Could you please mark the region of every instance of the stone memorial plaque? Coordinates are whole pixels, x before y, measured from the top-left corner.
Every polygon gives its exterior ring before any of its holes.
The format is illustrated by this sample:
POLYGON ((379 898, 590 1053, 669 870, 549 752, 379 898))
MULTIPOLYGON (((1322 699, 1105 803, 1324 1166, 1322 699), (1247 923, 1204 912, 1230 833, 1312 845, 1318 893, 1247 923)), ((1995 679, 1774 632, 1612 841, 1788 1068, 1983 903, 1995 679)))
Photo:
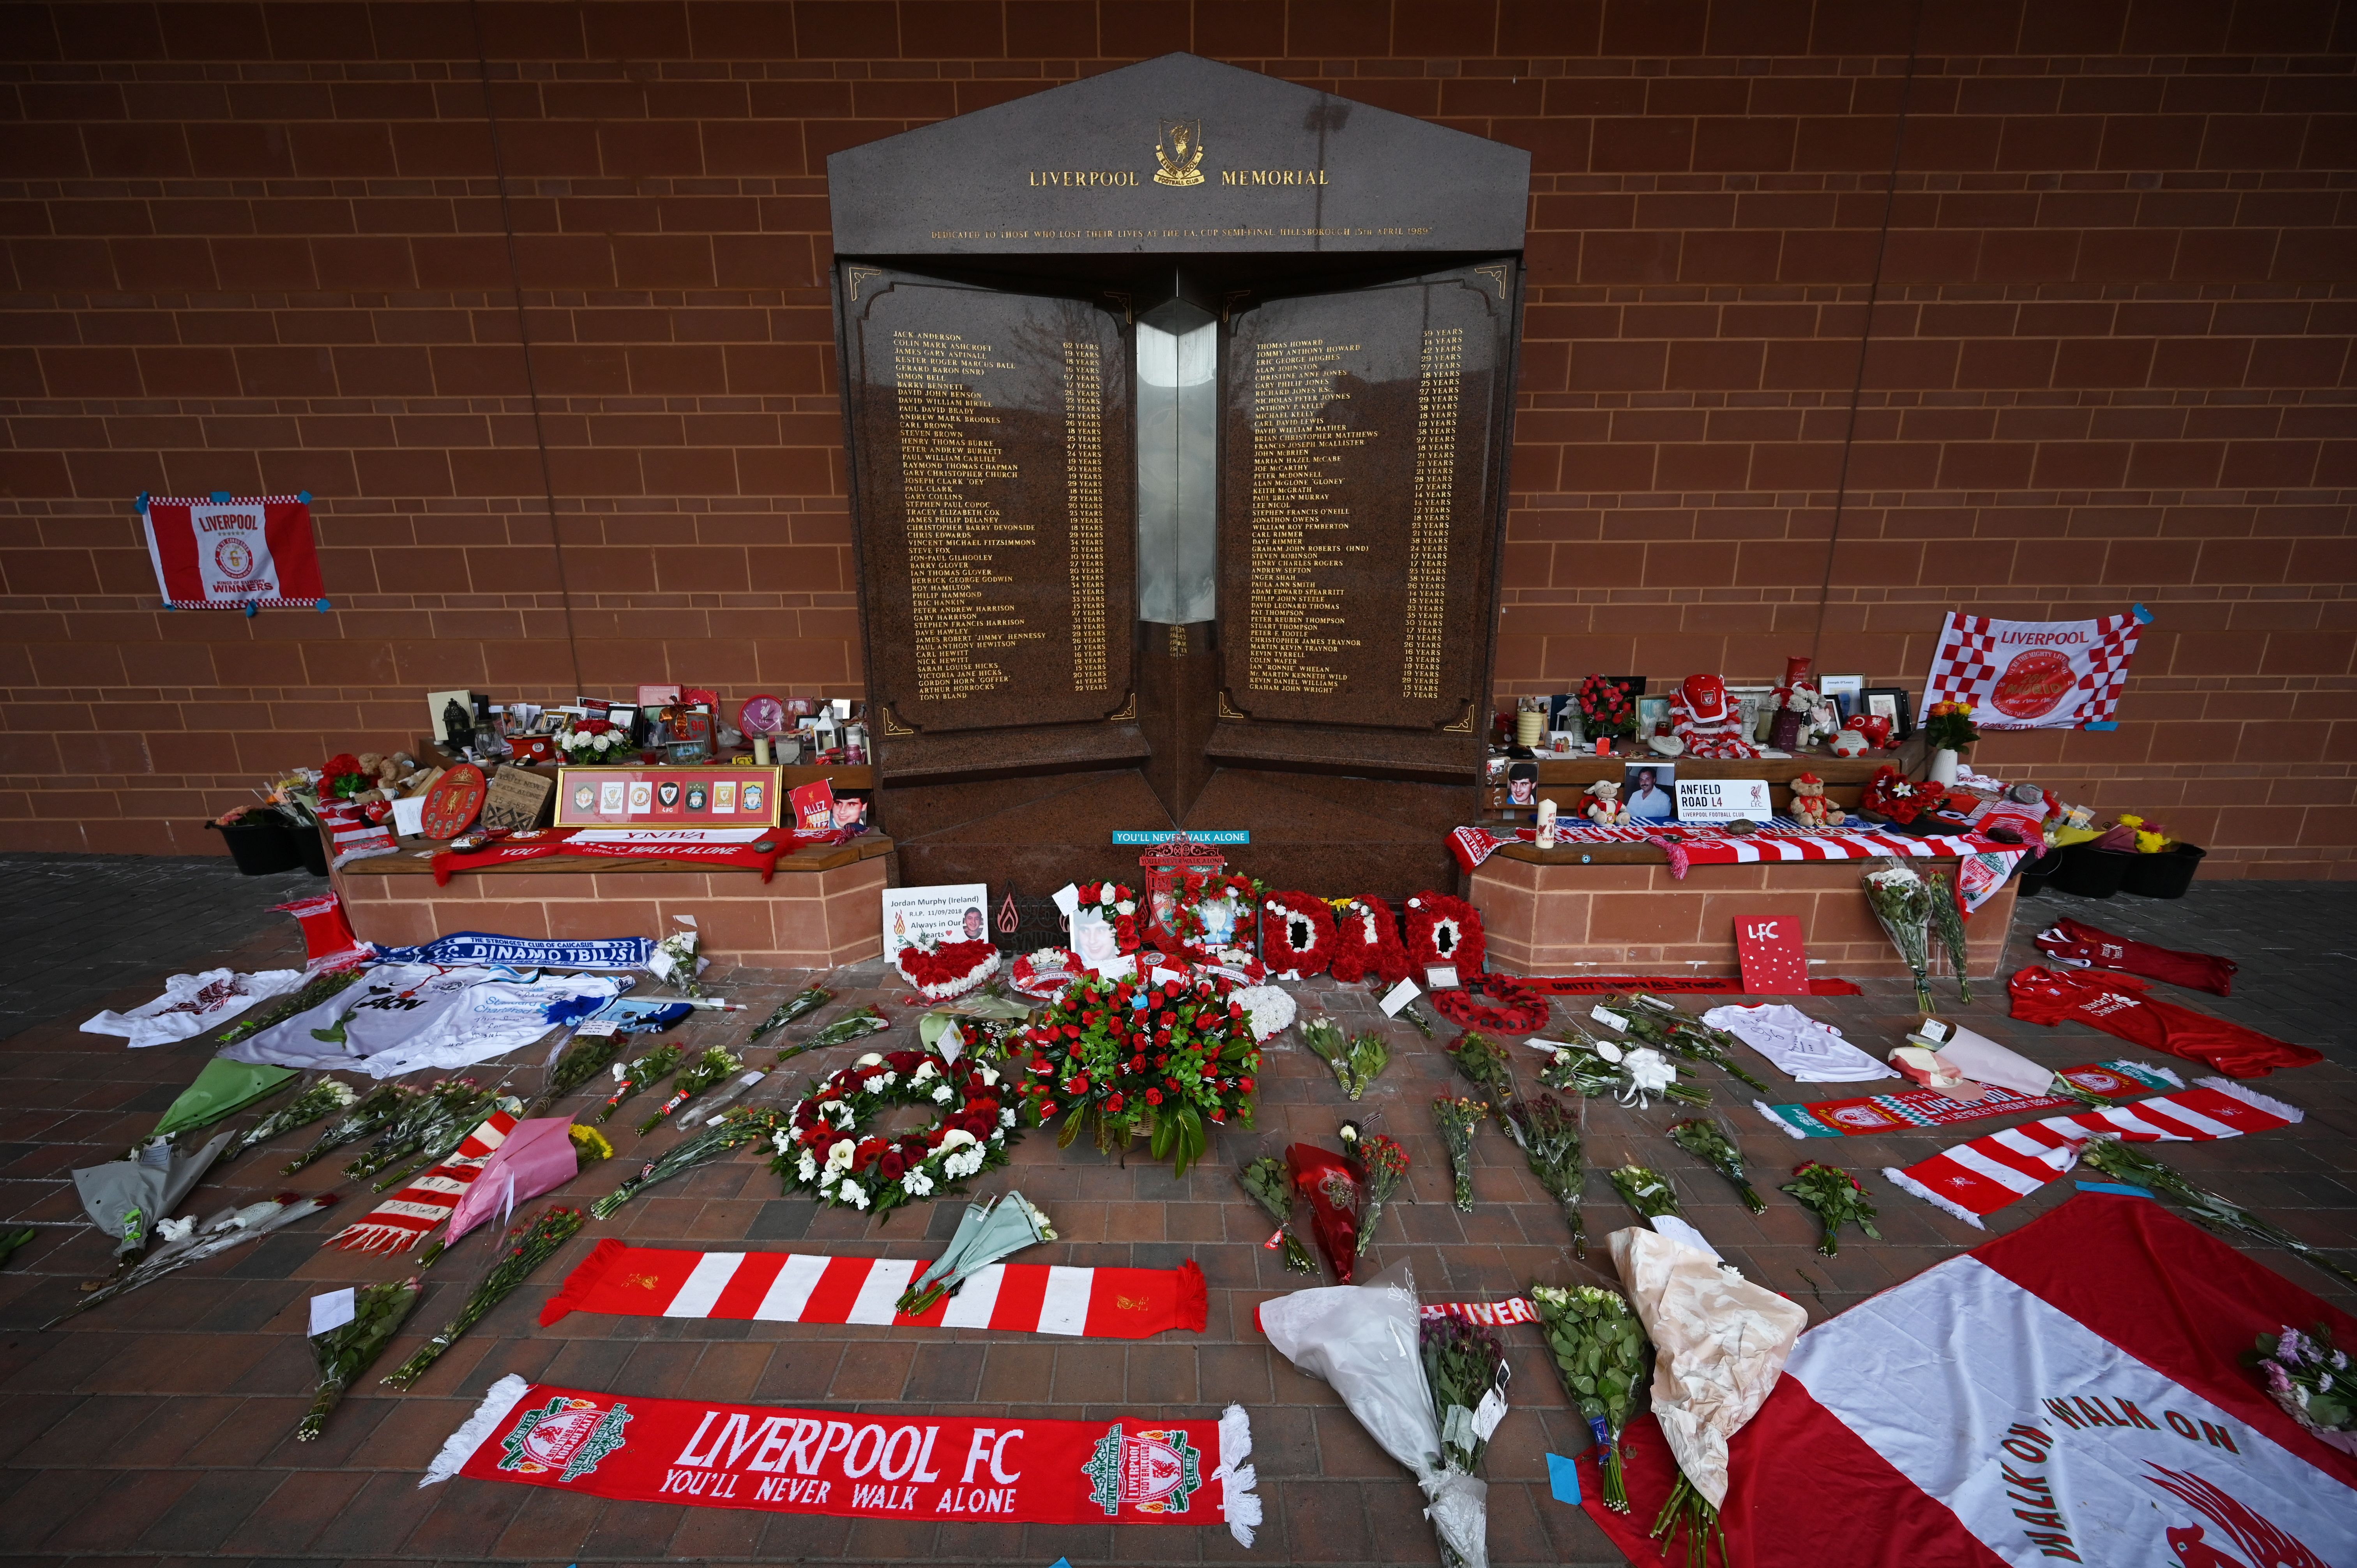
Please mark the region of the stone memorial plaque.
POLYGON ((1498 492, 1511 393, 1516 276, 1503 259, 1449 274, 1344 292, 1280 298, 1239 313, 1233 324, 1225 388, 1221 596, 1225 609, 1222 718, 1445 732, 1484 707, 1491 628, 1469 608, 1493 603, 1498 492))
POLYGON ((1080 299, 983 289, 846 263, 844 269, 846 365, 856 462, 858 532, 872 698, 886 708, 885 734, 928 734, 1104 720, 1130 701, 1135 542, 1132 394, 1121 313, 1080 299))

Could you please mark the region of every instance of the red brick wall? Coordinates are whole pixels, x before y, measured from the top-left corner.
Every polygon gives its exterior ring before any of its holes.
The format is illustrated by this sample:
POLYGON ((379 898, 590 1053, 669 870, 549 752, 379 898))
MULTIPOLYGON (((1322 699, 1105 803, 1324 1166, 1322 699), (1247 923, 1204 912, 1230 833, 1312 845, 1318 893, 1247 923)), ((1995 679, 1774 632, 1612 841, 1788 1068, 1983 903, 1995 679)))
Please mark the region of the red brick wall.
POLYGON ((434 687, 544 700, 656 679, 818 694, 859 690, 825 275, 827 152, 1162 51, 1184 48, 1525 146, 1534 154, 1530 312, 1500 671, 1505 693, 1561 690, 1591 670, 1770 679, 1788 652, 1918 689, 1946 607, 2034 618, 2153 608, 2118 732, 1996 737, 1981 764, 2169 820, 2230 873, 2357 875, 2357 541, 2352 541, 2357 8, 2279 0, 1925 5, 1887 0, 816 0, 816 4, 487 4, 479 10, 515 228, 512 273, 466 4, 9 5, 0 33, 0 686, 6 687, 0 845, 208 850, 194 825, 266 769, 413 736, 434 687), (219 489, 314 491, 333 613, 160 613, 129 499, 219 489), (526 370, 537 380, 563 550, 552 550, 526 370))

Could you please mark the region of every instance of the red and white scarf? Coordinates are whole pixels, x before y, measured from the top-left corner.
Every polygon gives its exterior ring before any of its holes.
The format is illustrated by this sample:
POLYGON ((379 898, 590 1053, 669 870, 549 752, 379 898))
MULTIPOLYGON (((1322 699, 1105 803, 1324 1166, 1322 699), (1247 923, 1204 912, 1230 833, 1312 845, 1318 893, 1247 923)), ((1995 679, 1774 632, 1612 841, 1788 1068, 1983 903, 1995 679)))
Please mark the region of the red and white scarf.
POLYGON ((899 1313, 895 1305, 925 1264, 922 1260, 641 1248, 609 1239, 599 1243, 543 1308, 540 1322, 551 1325, 574 1311, 671 1317, 987 1329, 1095 1337, 1140 1338, 1175 1328, 1200 1333, 1207 1320, 1208 1300, 1204 1276, 1191 1261, 1174 1270, 997 1264, 976 1271, 954 1294, 913 1316, 899 1313))
POLYGON ((2073 1167, 2085 1143, 2096 1134, 2112 1134, 2129 1142, 2221 1140, 2297 1123, 2305 1119, 2303 1112, 2223 1078, 2199 1079, 2194 1088, 2130 1105, 2046 1119, 1992 1133, 1951 1148, 1907 1168, 1884 1168, 1883 1175, 1900 1187, 1980 1229, 1984 1218, 2036 1191, 2073 1167))
POLYGON ((331 1238, 329 1243, 346 1250, 375 1252, 398 1251, 423 1240, 429 1232, 447 1219, 486 1163, 517 1124, 517 1118, 504 1111, 493 1112, 464 1139, 453 1155, 390 1197, 372 1212, 331 1238))

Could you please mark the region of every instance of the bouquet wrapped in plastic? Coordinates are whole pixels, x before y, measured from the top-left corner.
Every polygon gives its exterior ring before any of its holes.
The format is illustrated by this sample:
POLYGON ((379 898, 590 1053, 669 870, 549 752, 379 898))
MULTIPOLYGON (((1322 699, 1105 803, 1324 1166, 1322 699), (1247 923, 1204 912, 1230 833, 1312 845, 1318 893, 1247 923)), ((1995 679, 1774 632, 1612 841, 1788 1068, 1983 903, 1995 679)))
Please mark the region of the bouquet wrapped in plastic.
POLYGON ((1871 909, 1914 978, 1920 1010, 1929 1015, 1935 1012, 1929 986, 1929 926, 1933 915, 1932 888, 1915 870, 1888 856, 1882 869, 1867 873, 1862 881, 1871 909))
POLYGON ((1618 1292, 1596 1286, 1555 1287, 1534 1284, 1530 1293, 1542 1332, 1566 1392, 1588 1423, 1599 1449, 1605 1504, 1615 1512, 1629 1512, 1620 1435, 1635 1412, 1644 1381, 1644 1362, 1649 1342, 1628 1300, 1618 1292))
POLYGON ((319 1374, 315 1398, 296 1433, 296 1442, 311 1442, 322 1434, 327 1419, 350 1388, 377 1359, 417 1305, 423 1292, 419 1281, 414 1277, 362 1287, 354 1292, 355 1316, 342 1325, 309 1337, 319 1374))
POLYGON ((1239 1168, 1239 1183, 1280 1227, 1266 1244, 1281 1250, 1283 1265, 1289 1272, 1309 1274, 1317 1273, 1315 1262, 1290 1228, 1292 1196, 1290 1177, 1284 1162, 1273 1156, 1264 1156, 1239 1168))
POLYGON ((515 1289, 586 1223, 587 1216, 578 1208, 554 1205, 532 1221, 515 1224, 507 1234, 507 1250, 467 1298, 455 1317, 382 1382, 403 1391, 411 1388, 447 1349, 515 1289))
MULTIPOLYGON (((1259 1320, 1272 1345, 1301 1371, 1329 1384, 1374 1443, 1412 1473, 1427 1499, 1426 1516, 1432 1520, 1447 1563, 1469 1568, 1486 1568, 1487 1486, 1479 1477, 1451 1463, 1450 1455, 1463 1455, 1463 1444, 1447 1444, 1422 1352, 1420 1318, 1411 1270, 1400 1262, 1367 1284, 1306 1289, 1263 1304, 1259 1320)), ((1475 1416, 1476 1436, 1487 1441, 1475 1416)), ((1502 1416, 1502 1397, 1492 1409, 1502 1416)))
POLYGON ((1759 1092, 1767 1092, 1767 1086, 1740 1066, 1732 1053, 1737 1041, 1730 1035, 1712 1027, 1663 998, 1641 993, 1614 1002, 1613 1006, 1597 1010, 1620 1019, 1627 1035, 1639 1042, 1692 1060, 1711 1062, 1759 1092))
POLYGON ((1287 1148, 1286 1159, 1296 1191, 1310 1204, 1313 1230, 1320 1250, 1342 1283, 1352 1283, 1365 1199, 1363 1188, 1345 1157, 1315 1145, 1296 1143, 1287 1148))
POLYGON ((281 1175, 292 1175, 337 1149, 385 1129, 410 1104, 422 1098, 422 1091, 391 1082, 380 1084, 329 1122, 310 1148, 282 1167, 281 1175))
POLYGON ((361 1098, 356 1091, 336 1078, 321 1076, 308 1085, 291 1101, 235 1137, 220 1157, 222 1164, 273 1139, 338 1112, 349 1111, 361 1098))
POLYGON ((1460 1212, 1470 1212, 1474 1205, 1471 1149, 1474 1132, 1490 1112, 1486 1103, 1465 1097, 1437 1097, 1433 1101, 1434 1113, 1448 1155, 1452 1174, 1454 1207, 1460 1212))
POLYGON ((1681 1081, 1678 1065, 1651 1047, 1629 1047, 1584 1036, 1577 1041, 1538 1040, 1532 1043, 1553 1053, 1538 1079, 1544 1088, 1574 1091, 1585 1098, 1604 1096, 1633 1109, 1645 1109, 1652 1096, 1699 1106, 1710 1104, 1709 1091, 1681 1081))
POLYGON ((757 1044, 768 1035, 814 1011, 831 999, 833 993, 821 987, 812 985, 783 1002, 748 1036, 744 1045, 748 1047, 757 1044))

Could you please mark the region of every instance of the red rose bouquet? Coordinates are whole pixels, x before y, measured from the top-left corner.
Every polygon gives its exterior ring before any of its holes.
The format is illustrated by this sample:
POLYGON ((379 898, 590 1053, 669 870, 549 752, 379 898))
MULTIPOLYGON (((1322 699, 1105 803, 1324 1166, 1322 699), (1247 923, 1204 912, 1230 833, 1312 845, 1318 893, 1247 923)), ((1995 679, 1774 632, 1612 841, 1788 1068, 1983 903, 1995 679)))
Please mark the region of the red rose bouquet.
POLYGON ((1155 1159, 1170 1159, 1180 1175, 1207 1150, 1211 1128, 1232 1121, 1251 1127, 1260 1057, 1246 1009, 1222 981, 1203 976, 1189 983, 1084 980, 1074 984, 1014 1040, 1027 1080, 1022 1091, 1039 1120, 1065 1116, 1059 1146, 1069 1146, 1085 1124, 1092 1124, 1098 1148, 1110 1151, 1142 1128, 1149 1133, 1155 1159))
POLYGON ((363 770, 357 756, 350 754, 337 754, 324 764, 318 789, 322 797, 341 799, 359 794, 373 786, 373 779, 363 770))
POLYGON ((1636 725, 1636 713, 1633 700, 1623 684, 1607 676, 1592 674, 1584 680, 1576 696, 1585 734, 1591 739, 1600 736, 1620 736, 1633 735, 1636 725))
POLYGON ((1935 784, 1909 782, 1896 768, 1887 765, 1878 768, 1861 795, 1861 808, 1882 816, 1900 825, 1910 824, 1919 815, 1943 803, 1947 794, 1945 788, 1935 784))
POLYGON ((1381 897, 1369 896, 1340 901, 1336 907, 1337 943, 1330 972, 1346 985, 1374 979, 1392 986, 1409 974, 1409 961, 1399 937, 1398 927, 1388 905, 1381 897))

